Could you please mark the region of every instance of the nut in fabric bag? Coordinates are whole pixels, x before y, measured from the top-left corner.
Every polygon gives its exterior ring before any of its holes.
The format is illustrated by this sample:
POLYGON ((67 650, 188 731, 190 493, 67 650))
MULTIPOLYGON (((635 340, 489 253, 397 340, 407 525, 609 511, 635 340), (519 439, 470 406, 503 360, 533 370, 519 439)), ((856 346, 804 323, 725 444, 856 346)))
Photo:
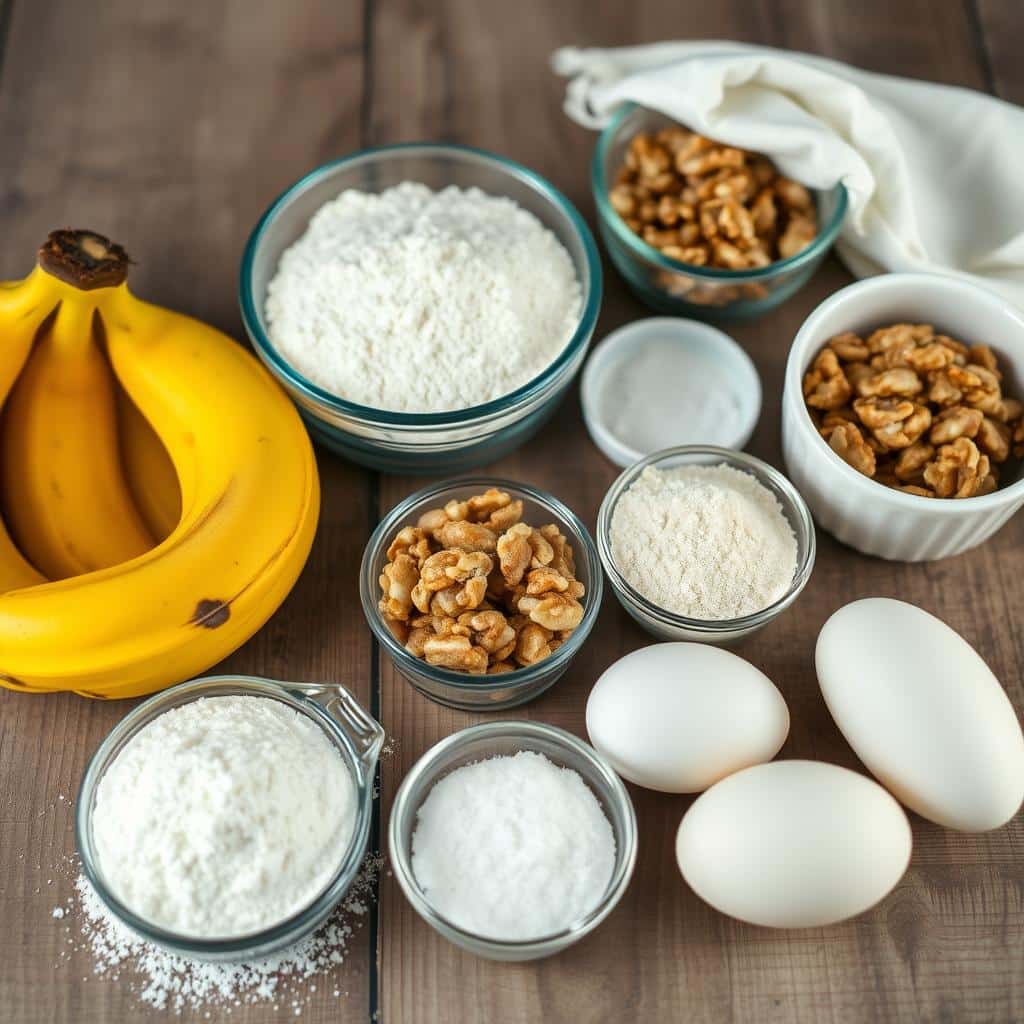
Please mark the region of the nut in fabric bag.
MULTIPOLYGON (((767 157, 720 143, 678 125, 652 133, 640 132, 631 139, 608 200, 630 230, 670 259, 695 266, 741 271, 766 267, 773 263, 796 255, 812 243, 818 233, 817 210, 807 188, 780 175, 767 157)), ((698 304, 725 305, 739 298, 759 298, 767 294, 764 284, 752 282, 740 285, 706 284, 686 274, 664 272, 658 282, 671 293, 698 304)))
POLYGON ((998 357, 988 345, 968 345, 935 331, 932 325, 901 323, 879 328, 865 339, 849 331, 831 338, 814 359, 803 379, 804 399, 811 417, 829 446, 854 469, 882 484, 920 496, 936 498, 975 497, 990 493, 999 487, 999 466, 1024 456, 1024 407, 1019 400, 1003 395, 998 357))
POLYGON ((379 581, 383 593, 378 606, 389 628, 410 654, 433 665, 477 675, 503 673, 538 662, 553 653, 582 621, 584 586, 576 578, 572 547, 557 525, 549 524, 537 529, 521 521, 524 503, 493 487, 484 493, 423 513, 416 526, 405 526, 392 540, 379 581))

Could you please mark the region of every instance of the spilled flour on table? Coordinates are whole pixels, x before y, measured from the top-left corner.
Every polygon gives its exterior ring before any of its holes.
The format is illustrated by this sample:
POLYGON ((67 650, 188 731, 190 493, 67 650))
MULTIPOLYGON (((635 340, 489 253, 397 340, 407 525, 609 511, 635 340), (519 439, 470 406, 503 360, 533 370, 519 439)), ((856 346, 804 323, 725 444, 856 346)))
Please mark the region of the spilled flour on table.
MULTIPOLYGON (((172 954, 138 937, 110 915, 80 870, 78 855, 72 852, 55 855, 45 869, 66 893, 68 880, 72 881, 74 893, 55 905, 51 894, 44 913, 49 926, 64 933, 64 945, 53 968, 68 970, 84 956, 92 960, 92 973, 96 980, 119 983, 141 1003, 174 1014, 193 1013, 201 1019, 220 1019, 242 1005, 263 1004, 275 1011, 299 1016, 317 996, 337 999, 349 995, 337 973, 356 934, 368 920, 376 898, 378 880, 386 858, 368 852, 357 877, 328 921, 309 937, 260 961, 237 963, 207 963, 172 954)), ((54 817, 54 834, 65 836, 68 848, 72 842, 74 799, 62 793, 38 815, 54 817)), ((397 753, 398 740, 388 736, 381 752, 381 763, 397 753)), ((38 877, 44 870, 42 862, 34 866, 38 877)), ((17 860, 27 861, 23 850, 17 860)))
POLYGON ((72 950, 84 950, 92 955, 94 976, 124 983, 143 1004, 177 1013, 208 1008, 229 1012, 242 1004, 269 1003, 276 1009, 288 1006, 297 1016, 316 989, 318 977, 335 998, 348 994, 331 983, 330 972, 344 961, 349 941, 368 915, 384 858, 367 854, 360 872, 332 917, 311 936, 263 959, 239 963, 210 963, 179 956, 141 939, 111 915, 83 874, 75 881, 76 897, 68 906, 52 908, 54 918, 75 916, 81 932, 77 937, 72 930, 68 942, 72 950))

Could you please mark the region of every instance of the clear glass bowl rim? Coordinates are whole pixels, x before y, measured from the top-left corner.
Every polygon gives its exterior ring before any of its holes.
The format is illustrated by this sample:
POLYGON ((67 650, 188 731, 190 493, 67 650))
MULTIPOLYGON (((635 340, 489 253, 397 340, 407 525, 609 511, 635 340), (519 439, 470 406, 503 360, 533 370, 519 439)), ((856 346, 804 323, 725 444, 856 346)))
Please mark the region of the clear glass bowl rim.
POLYGON ((375 636, 396 663, 417 674, 428 675, 435 681, 458 690, 486 693, 515 687, 525 687, 557 668, 564 668, 575 655, 587 638, 599 613, 603 592, 603 572, 597 546, 584 524, 563 502, 547 493, 523 483, 495 477, 467 477, 448 479, 418 490, 396 505, 378 524, 365 547, 360 569, 360 592, 365 616, 375 636), (476 493, 475 489, 492 487, 523 495, 543 506, 574 529, 582 542, 589 572, 588 591, 584 598, 584 618, 566 642, 547 658, 530 666, 492 677, 470 675, 431 665, 409 653, 396 640, 380 616, 375 595, 378 586, 377 575, 371 569, 377 553, 385 551, 396 528, 414 507, 440 493, 456 488, 476 493), (495 682, 485 682, 489 677, 495 682))
POLYGON ((635 810, 624 783, 611 766, 595 749, 568 731, 543 722, 509 719, 474 725, 455 732, 432 746, 418 759, 403 779, 392 806, 388 829, 389 849, 396 879, 415 910, 436 930, 447 929, 473 944, 495 950, 527 952, 566 945, 595 928, 615 907, 631 881, 636 862, 638 829, 635 810), (454 748, 474 741, 494 738, 517 739, 537 737, 569 749, 592 765, 606 782, 625 823, 625 835, 616 835, 616 866, 603 897, 594 909, 559 932, 526 940, 503 940, 476 934, 454 923, 435 910, 421 891, 413 873, 410 860, 406 857, 399 830, 402 821, 419 809, 407 807, 414 784, 424 774, 429 777, 437 762, 454 748))
POLYGON ((624 470, 613 483, 603 499, 598 513, 597 536, 598 549, 603 566, 614 588, 650 617, 667 625, 692 631, 713 634, 756 629, 772 619, 792 603, 803 589, 812 572, 816 554, 816 536, 812 515, 802 496, 784 474, 759 458, 746 453, 716 446, 684 445, 655 452, 624 470), (768 477, 783 495, 798 526, 798 541, 805 539, 804 552, 789 588, 775 602, 756 612, 733 619, 721 620, 705 620, 689 618, 669 611, 653 603, 641 594, 621 575, 612 556, 610 537, 611 520, 618 500, 648 466, 674 459, 682 456, 706 456, 739 469, 761 473, 768 477))
MULTIPOLYGON (((848 208, 848 194, 844 185, 839 182, 831 192, 836 198, 836 207, 829 221, 821 227, 812 243, 796 255, 773 262, 764 267, 741 270, 701 267, 667 257, 629 229, 608 199, 608 181, 605 171, 606 157, 620 127, 627 117, 636 110, 649 110, 636 103, 627 103, 620 108, 600 134, 591 162, 591 186, 600 219, 615 233, 616 239, 626 246, 635 256, 668 271, 686 274, 696 279, 738 283, 768 278, 797 269, 821 255, 833 244, 840 230, 848 208)), ((652 109, 651 114, 667 117, 652 109)))
POLYGON ((197 679, 160 691, 132 710, 112 728, 90 759, 80 785, 75 812, 75 838, 83 872, 99 898, 115 918, 144 939, 185 956, 225 959, 235 954, 241 960, 252 950, 279 948, 282 940, 296 941, 313 927, 327 906, 333 907, 344 894, 362 862, 372 817, 372 802, 365 799, 371 779, 364 778, 348 738, 327 712, 312 700, 306 699, 310 716, 338 741, 354 760, 348 766, 356 770, 360 804, 355 828, 348 850, 327 886, 307 905, 290 917, 260 931, 226 938, 201 938, 177 933, 153 924, 136 914, 113 894, 95 864, 90 827, 95 789, 109 760, 109 751, 155 718, 151 710, 165 704, 165 710, 187 703, 176 698, 232 688, 241 693, 279 699, 284 691, 294 700, 302 694, 290 690, 287 683, 246 675, 222 675, 197 679))
POLYGON ((589 344, 601 304, 603 285, 601 262, 593 235, 575 206, 545 178, 521 164, 485 150, 459 144, 418 141, 370 147, 320 165, 284 190, 266 209, 249 235, 243 254, 239 277, 239 301, 244 325, 255 346, 282 379, 308 397, 338 413, 370 424, 398 427, 444 427, 499 415, 537 396, 572 363, 581 348, 589 344), (540 374, 512 392, 482 404, 458 410, 436 413, 405 413, 379 409, 350 402, 318 386, 292 367, 278 352, 262 328, 252 289, 253 270, 264 233, 274 219, 297 197, 340 169, 397 155, 461 157, 492 165, 494 169, 511 175, 538 192, 567 219, 575 231, 583 248, 589 276, 589 288, 581 280, 583 306, 573 335, 556 358, 540 374))

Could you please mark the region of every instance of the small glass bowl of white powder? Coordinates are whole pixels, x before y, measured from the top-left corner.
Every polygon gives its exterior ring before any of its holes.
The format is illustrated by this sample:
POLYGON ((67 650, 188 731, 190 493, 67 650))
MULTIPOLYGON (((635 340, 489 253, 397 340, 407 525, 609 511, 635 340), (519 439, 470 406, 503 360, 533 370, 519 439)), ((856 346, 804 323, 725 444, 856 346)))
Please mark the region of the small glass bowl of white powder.
POLYGON ((76 838, 84 874, 111 914, 144 939, 191 959, 229 961, 253 960, 311 935, 327 918, 359 873, 369 836, 374 772, 385 733, 343 686, 272 682, 250 677, 226 676, 196 680, 164 691, 133 710, 108 735, 92 759, 82 780, 76 812, 76 838))
POLYGON ((444 938, 477 955, 500 961, 528 961, 561 952, 597 927, 615 907, 630 883, 637 856, 637 824, 632 802, 620 778, 592 747, 568 732, 538 721, 495 721, 471 727, 447 737, 425 753, 407 774, 395 797, 389 827, 390 858, 395 877, 416 912, 444 938))
POLYGON ((603 567, 619 602, 643 628, 661 640, 736 644, 766 625, 794 602, 811 576, 815 557, 815 532, 809 509, 798 491, 783 474, 754 456, 716 446, 679 446, 657 452, 624 471, 607 492, 598 515, 597 544, 603 567))
POLYGON ((348 458, 383 471, 437 474, 491 462, 525 442, 548 418, 582 366, 596 322, 602 291, 601 263, 593 237, 575 206, 530 169, 487 152, 451 144, 415 143, 364 150, 318 168, 290 188, 270 206, 253 231, 243 256, 239 296, 244 324, 259 356, 295 401, 315 441, 348 458))

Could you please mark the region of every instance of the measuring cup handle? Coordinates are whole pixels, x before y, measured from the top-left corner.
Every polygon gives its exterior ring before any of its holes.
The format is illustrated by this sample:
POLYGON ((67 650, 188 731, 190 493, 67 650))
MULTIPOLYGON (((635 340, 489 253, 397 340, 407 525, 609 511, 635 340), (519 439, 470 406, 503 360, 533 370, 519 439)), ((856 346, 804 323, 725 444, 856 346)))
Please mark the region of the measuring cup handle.
POLYGON ((339 684, 290 684, 289 688, 316 702, 332 717, 352 743, 361 766, 368 776, 373 775, 386 734, 381 725, 366 712, 347 688, 339 684))

